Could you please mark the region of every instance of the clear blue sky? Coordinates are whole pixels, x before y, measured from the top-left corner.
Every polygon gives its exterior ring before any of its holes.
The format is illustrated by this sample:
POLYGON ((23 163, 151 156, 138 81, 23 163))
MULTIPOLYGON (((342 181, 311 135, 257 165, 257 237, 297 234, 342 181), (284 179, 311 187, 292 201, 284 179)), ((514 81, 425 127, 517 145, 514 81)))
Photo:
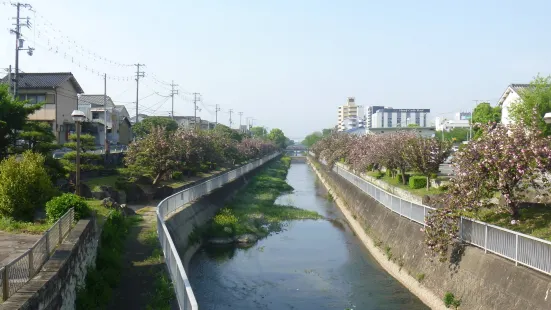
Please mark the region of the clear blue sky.
MULTIPOLYGON (((358 103, 364 105, 384 105, 399 108, 431 108, 431 115, 472 109, 474 99, 487 99, 495 103, 509 83, 529 82, 538 73, 545 75, 551 74, 551 43, 548 16, 551 11, 551 1, 370 1, 281 0, 277 1, 109 1, 29 0, 38 13, 24 13, 34 19, 36 28, 23 30, 31 42, 34 38, 40 45, 32 58, 22 53, 20 68, 25 72, 72 71, 87 93, 103 93, 103 80, 64 58, 62 52, 73 47, 59 43, 39 14, 48 19, 60 33, 102 56, 123 63, 146 63, 146 77, 139 95, 143 97, 155 91, 166 94, 167 90, 151 78, 151 73, 166 81, 175 80, 182 92, 200 92, 207 108, 213 113, 215 104, 219 104, 224 112, 231 108, 258 119, 256 123, 270 128, 279 127, 291 138, 301 138, 310 132, 335 125, 337 106, 344 103, 347 96, 355 96, 358 103), (52 46, 59 45, 59 54, 47 50, 48 35, 52 46)), ((6 31, 16 10, 6 2, 0 1, 0 68, 14 63, 13 36, 6 31)), ((108 94, 118 101, 133 101, 135 96, 134 80, 128 82, 108 81, 108 94)), ((111 66, 79 55, 80 62, 110 75, 131 76, 134 68, 111 66)), ((170 99, 163 105, 156 104, 164 98, 154 95, 139 104, 160 115, 166 115, 170 109, 170 99)), ((193 115, 191 96, 175 99, 176 115, 193 115)), ((213 116, 204 106, 199 116, 213 120, 213 116)), ((219 121, 228 124, 229 113, 220 113, 219 121)), ((128 104, 130 114, 135 112, 133 104, 128 104)))

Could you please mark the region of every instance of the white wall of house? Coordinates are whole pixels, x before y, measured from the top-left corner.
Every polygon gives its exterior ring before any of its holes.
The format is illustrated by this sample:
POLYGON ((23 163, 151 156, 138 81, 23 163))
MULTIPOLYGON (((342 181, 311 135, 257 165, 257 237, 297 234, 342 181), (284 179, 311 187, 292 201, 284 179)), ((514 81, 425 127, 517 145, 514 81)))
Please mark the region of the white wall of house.
POLYGON ((509 108, 520 100, 520 96, 515 92, 511 90, 502 104, 502 110, 501 123, 505 125, 511 124, 512 122, 511 118, 510 117, 510 112, 509 108))
POLYGON ((60 144, 66 143, 69 131, 73 128, 74 124, 71 115, 73 111, 77 109, 78 105, 77 91, 69 80, 61 84, 57 89, 56 121, 56 135, 60 144))

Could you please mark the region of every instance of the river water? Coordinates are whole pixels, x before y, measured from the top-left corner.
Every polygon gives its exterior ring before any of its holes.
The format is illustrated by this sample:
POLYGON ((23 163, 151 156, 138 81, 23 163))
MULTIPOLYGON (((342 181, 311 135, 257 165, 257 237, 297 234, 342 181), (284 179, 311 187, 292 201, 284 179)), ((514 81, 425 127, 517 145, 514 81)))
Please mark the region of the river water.
POLYGON ((277 203, 293 205, 300 208, 316 211, 328 219, 322 220, 291 221, 284 231, 265 238, 250 248, 218 247, 207 246, 199 250, 190 262, 189 275, 192 287, 201 310, 214 309, 237 309, 241 310, 254 309, 303 309, 307 310, 330 309, 406 309, 411 310, 428 309, 421 301, 382 269, 361 243, 349 227, 338 207, 324 197, 323 185, 319 184, 312 169, 305 163, 293 163, 287 177, 287 182, 295 189, 293 193, 284 195, 278 198, 277 203))

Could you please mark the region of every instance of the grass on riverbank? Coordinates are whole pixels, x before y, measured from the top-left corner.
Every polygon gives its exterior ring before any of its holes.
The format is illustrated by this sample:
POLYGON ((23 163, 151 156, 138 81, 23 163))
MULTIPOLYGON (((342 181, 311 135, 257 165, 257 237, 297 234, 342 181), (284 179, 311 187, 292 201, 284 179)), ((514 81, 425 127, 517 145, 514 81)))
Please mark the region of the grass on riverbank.
POLYGON ((290 164, 290 157, 283 157, 274 161, 252 178, 249 184, 243 189, 239 191, 233 200, 226 205, 204 229, 204 237, 234 237, 243 234, 253 234, 261 238, 266 236, 273 232, 282 230, 284 221, 306 219, 317 219, 322 218, 318 213, 290 206, 278 205, 274 204, 277 197, 284 193, 294 190, 285 180, 290 164))

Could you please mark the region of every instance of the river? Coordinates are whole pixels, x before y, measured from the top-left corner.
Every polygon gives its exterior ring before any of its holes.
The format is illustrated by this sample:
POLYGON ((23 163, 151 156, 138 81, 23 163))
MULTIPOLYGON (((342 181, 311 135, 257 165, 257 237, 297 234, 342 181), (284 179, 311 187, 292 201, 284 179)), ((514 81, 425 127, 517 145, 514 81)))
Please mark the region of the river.
POLYGON ((280 196, 276 202, 316 211, 328 219, 322 220, 291 221, 283 232, 271 235, 249 248, 223 247, 205 246, 195 254, 190 263, 189 274, 191 284, 201 310, 242 309, 303 309, 307 310, 330 309, 406 309, 411 310, 428 309, 421 301, 382 269, 351 230, 337 206, 325 198, 322 185, 317 182, 315 172, 306 163, 292 163, 286 180, 295 189, 293 193, 280 196))

